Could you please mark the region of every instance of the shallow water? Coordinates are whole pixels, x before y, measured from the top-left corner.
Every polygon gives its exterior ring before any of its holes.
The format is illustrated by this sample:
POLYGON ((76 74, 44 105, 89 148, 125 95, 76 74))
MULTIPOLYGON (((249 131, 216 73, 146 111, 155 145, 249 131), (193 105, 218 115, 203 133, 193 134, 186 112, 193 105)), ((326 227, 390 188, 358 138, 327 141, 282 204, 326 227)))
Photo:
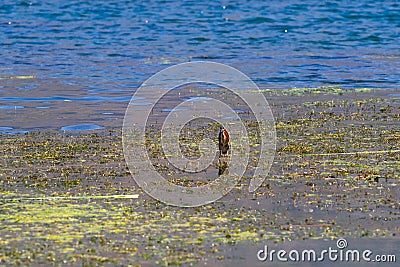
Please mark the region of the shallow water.
POLYGON ((22 130, 16 130, 11 127, 0 127, 0 134, 7 135, 21 134, 25 134, 29 132, 28 131, 22 130))
POLYGON ((362 87, 398 89, 400 77, 400 56, 399 49, 400 7, 397 1, 328 2, 310 1, 300 4, 296 1, 220 1, 212 3, 156 1, 141 3, 126 1, 98 1, 94 2, 81 0, 44 2, 36 1, 7 1, 0 3, 0 106, 25 106, 26 102, 37 102, 35 107, 46 106, 61 101, 79 101, 86 103, 98 103, 115 102, 126 106, 135 89, 143 82, 158 71, 174 64, 197 60, 210 60, 227 64, 237 68, 249 76, 262 88, 316 87, 326 85, 352 89, 362 87))
POLYGON ((61 127, 61 129, 59 130, 66 132, 84 131, 97 130, 104 129, 104 127, 94 124, 78 124, 76 125, 72 125, 61 127))

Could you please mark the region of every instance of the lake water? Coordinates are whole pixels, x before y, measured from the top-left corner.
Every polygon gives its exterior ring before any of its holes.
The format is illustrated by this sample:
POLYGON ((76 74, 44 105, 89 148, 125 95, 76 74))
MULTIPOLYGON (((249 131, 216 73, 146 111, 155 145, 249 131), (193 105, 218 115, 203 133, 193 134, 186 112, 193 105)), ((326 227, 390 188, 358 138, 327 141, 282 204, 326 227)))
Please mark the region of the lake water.
MULTIPOLYGON (((217 1, 211 2, 181 1, 7 1, 0 2, 0 107, 0 114, 5 118, 13 112, 27 112, 28 108, 37 108, 44 114, 50 110, 54 114, 60 114, 68 109, 58 111, 54 107, 67 101, 87 103, 86 107, 93 103, 118 103, 126 106, 135 89, 150 76, 166 67, 179 63, 198 60, 210 60, 230 65, 245 73, 261 87, 274 89, 300 87, 338 86, 350 89, 364 87, 398 90, 400 78, 400 4, 396 1, 289 1, 217 1), (10 105, 21 107, 9 110, 10 105)), ((99 112, 111 113, 115 111, 103 107, 99 112)))

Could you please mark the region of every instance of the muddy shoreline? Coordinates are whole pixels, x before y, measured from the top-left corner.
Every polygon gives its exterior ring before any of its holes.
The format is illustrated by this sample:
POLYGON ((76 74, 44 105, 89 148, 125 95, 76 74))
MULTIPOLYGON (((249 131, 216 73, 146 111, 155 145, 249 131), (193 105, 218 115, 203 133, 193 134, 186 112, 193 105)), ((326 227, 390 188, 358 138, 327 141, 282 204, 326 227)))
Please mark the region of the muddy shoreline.
MULTIPOLYGON (((348 238, 352 247, 368 243, 372 249, 380 250, 383 244, 393 244, 391 254, 396 253, 399 242, 400 196, 400 116, 400 100, 395 91, 373 90, 346 91, 342 90, 289 89, 278 91, 264 91, 275 117, 278 143, 275 159, 269 176, 254 195, 245 191, 250 177, 244 177, 235 189, 213 204, 196 208, 179 208, 168 206, 150 198, 136 185, 127 168, 123 156, 120 131, 125 106, 113 103, 102 105, 100 110, 114 113, 114 119, 105 120, 92 109, 86 109, 77 120, 76 114, 66 114, 48 130, 44 122, 52 117, 37 117, 36 126, 25 124, 27 128, 39 128, 24 135, 0 135, 0 143, 3 152, 0 162, 0 263, 7 265, 128 265, 151 266, 160 265, 257 266, 265 264, 258 262, 254 253, 266 243, 279 247, 314 244, 318 247, 335 243, 338 238, 348 238), (107 128, 103 130, 75 133, 60 132, 59 127, 86 121, 79 118, 87 118, 107 128), (139 198, 96 198, 93 196, 133 195, 139 198)), ((14 117, 13 110, 4 110, 7 126, 18 128, 25 116, 14 117)), ((204 128, 200 127, 194 130, 201 134, 204 128)))

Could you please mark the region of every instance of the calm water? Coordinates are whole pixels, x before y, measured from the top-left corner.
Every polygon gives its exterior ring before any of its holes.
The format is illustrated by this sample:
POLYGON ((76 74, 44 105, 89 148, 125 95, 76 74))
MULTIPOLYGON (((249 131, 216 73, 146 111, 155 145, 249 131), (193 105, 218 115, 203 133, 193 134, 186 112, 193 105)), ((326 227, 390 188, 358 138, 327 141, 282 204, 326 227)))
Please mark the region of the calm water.
MULTIPOLYGON (((400 5, 398 1, 309 1, 305 3, 294 1, 218 1, 211 3, 199 3, 195 1, 76 1, 7 1, 0 2, 0 106, 25 106, 34 101, 36 106, 45 109, 58 101, 116 102, 127 104, 134 89, 153 74, 169 65, 195 60, 210 60, 227 64, 237 68, 249 76, 261 87, 276 88, 334 86, 349 88, 364 87, 398 89, 400 78, 400 5), (33 75, 35 79, 11 79, 12 75, 27 76, 33 75)), ((0 112, 10 110, 3 108, 0 112)))

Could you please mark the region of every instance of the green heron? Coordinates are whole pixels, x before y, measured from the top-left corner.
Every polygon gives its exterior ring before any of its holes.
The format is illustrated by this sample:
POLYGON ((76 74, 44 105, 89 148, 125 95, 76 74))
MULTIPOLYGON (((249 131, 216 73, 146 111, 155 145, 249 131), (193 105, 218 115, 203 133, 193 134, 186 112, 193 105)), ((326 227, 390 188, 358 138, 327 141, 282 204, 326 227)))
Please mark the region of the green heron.
POLYGON ((223 127, 225 126, 221 126, 220 129, 219 135, 218 137, 219 145, 220 157, 222 154, 226 155, 229 149, 229 143, 230 139, 228 131, 223 127))

